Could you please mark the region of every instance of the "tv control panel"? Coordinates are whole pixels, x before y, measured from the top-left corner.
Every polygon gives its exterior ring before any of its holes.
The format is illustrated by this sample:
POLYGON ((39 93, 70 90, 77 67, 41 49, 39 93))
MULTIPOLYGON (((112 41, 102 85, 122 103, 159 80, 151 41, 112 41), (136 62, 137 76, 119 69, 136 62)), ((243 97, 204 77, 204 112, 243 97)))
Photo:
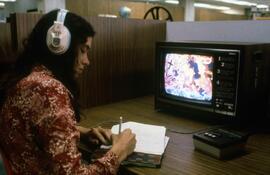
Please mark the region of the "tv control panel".
POLYGON ((236 50, 237 51, 232 51, 219 54, 217 54, 215 67, 214 71, 214 75, 217 75, 214 77, 213 84, 213 88, 215 89, 213 102, 214 108, 215 113, 217 113, 230 116, 235 116, 236 114, 237 97, 236 96, 238 85, 237 86, 239 69, 240 53, 236 50))

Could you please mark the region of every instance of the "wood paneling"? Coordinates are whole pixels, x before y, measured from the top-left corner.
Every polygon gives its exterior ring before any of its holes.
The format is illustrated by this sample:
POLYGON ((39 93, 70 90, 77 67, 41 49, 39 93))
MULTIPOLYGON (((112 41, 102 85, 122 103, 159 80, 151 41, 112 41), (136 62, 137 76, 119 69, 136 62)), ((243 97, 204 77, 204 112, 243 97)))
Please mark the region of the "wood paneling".
MULTIPOLYGON (((77 1, 71 0, 66 0, 66 8, 73 12, 77 13, 84 16, 97 16, 100 14, 109 14, 119 16, 119 9, 124 6, 130 7, 131 11, 130 18, 137 19, 143 19, 144 16, 147 11, 151 8, 155 6, 162 6, 168 9, 172 15, 174 19, 175 20, 179 21, 183 21, 184 17, 184 11, 183 7, 174 5, 166 6, 159 4, 140 2, 134 2, 119 0, 75 0, 77 1)), ((167 14, 165 17, 165 14, 163 18, 167 17, 167 14)))
MULTIPOLYGON (((129 7, 132 11, 131 12, 130 18, 143 19, 145 13, 151 8, 155 6, 162 6, 169 10, 173 17, 174 21, 184 21, 184 7, 180 5, 168 5, 151 3, 139 2, 135 2, 119 0, 75 0, 77 1, 71 0, 66 0, 66 6, 69 10, 77 13, 84 16, 98 16, 98 14, 110 14, 114 15, 119 16, 119 11, 120 7, 125 6, 129 7)), ((213 10, 197 8, 195 10, 195 21, 210 21, 233 20, 245 20, 249 18, 245 15, 231 15, 222 13, 216 10, 213 10)), ((165 15, 164 14, 163 19, 165 15)))
POLYGON ((11 40, 11 33, 10 24, 8 23, 0 23, 0 55, 0 63, 12 62, 14 60, 14 56, 12 51, 11 40))
POLYGON ((244 15, 231 15, 222 13, 216 10, 209 10, 203 9, 197 8, 199 9, 196 9, 195 17, 195 21, 218 21, 235 20, 247 20, 247 17, 244 15))
POLYGON ((93 25, 97 33, 93 41, 93 49, 90 55, 91 62, 90 68, 85 73, 80 83, 83 96, 81 98, 81 102, 88 107, 112 102, 148 94, 153 92, 154 70, 154 50, 156 41, 165 40, 165 23, 163 22, 151 20, 143 20, 112 18, 89 17, 88 19, 93 25))
POLYGON ((11 43, 11 31, 10 24, 8 23, 0 23, 0 85, 6 79, 7 71, 9 71, 15 61, 16 53, 15 55, 14 50, 11 43))
POLYGON ((16 14, 11 14, 11 22, 12 38, 13 46, 19 53, 23 48, 23 42, 25 41, 37 22, 42 16, 41 14, 21 13, 14 13, 16 14))

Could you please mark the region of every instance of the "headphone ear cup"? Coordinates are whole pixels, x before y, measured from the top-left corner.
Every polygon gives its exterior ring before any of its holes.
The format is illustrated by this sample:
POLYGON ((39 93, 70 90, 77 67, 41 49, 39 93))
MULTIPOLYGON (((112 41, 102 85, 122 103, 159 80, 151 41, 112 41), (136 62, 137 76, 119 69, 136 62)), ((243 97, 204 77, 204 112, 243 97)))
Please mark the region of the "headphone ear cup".
POLYGON ((50 51, 55 54, 61 54, 65 53, 68 49, 70 45, 71 36, 69 30, 62 24, 60 24, 56 22, 55 23, 52 27, 50 27, 47 33, 47 37, 46 39, 47 45, 50 51))

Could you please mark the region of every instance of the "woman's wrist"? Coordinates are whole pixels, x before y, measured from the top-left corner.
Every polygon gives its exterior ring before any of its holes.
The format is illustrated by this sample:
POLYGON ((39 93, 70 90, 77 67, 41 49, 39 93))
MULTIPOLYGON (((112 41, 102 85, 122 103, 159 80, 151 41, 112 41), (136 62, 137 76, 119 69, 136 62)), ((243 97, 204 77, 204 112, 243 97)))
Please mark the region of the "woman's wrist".
POLYGON ((126 152, 118 146, 114 146, 109 150, 114 153, 118 158, 119 163, 121 163, 124 159, 125 161, 125 159, 127 156, 126 152))

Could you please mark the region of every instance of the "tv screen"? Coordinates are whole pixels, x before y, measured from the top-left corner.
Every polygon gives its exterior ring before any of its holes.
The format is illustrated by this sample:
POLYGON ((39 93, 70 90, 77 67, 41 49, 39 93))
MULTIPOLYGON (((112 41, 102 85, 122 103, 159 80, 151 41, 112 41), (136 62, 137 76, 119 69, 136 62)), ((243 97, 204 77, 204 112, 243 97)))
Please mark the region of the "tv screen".
POLYGON ((165 55, 164 74, 164 89, 166 94, 185 99, 200 102, 208 102, 211 104, 213 93, 213 87, 212 83, 213 77, 213 60, 214 60, 213 56, 196 54, 176 53, 168 53, 165 55))

